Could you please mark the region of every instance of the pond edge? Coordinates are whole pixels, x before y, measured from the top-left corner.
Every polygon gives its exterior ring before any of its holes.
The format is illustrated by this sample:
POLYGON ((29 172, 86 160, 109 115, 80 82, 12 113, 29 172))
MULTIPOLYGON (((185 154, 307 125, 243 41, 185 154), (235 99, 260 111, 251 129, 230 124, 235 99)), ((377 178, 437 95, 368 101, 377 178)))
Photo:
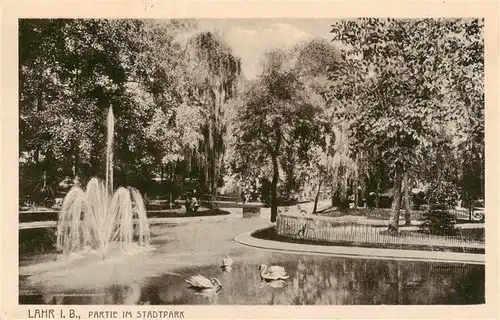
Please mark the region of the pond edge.
POLYGON ((485 264, 485 258, 484 254, 478 254, 416 250, 393 249, 371 248, 351 246, 328 246, 304 244, 290 243, 268 240, 259 239, 252 236, 254 233, 267 230, 270 226, 264 228, 260 228, 252 231, 246 232, 235 237, 234 241, 242 245, 261 249, 299 254, 313 254, 352 258, 379 259, 402 260, 416 261, 439 262, 474 264, 485 264))

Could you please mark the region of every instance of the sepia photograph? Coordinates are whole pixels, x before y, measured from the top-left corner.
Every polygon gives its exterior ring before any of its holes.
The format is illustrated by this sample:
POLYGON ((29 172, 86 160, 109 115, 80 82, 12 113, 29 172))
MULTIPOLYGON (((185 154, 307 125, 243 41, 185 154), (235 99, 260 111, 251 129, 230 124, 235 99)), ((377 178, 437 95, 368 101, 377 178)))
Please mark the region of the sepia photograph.
POLYGON ((498 122, 498 16, 491 12, 492 5, 429 4, 427 9, 404 4, 372 11, 360 4, 350 7, 337 4, 232 4, 165 4, 160 1, 146 0, 137 4, 43 4, 21 10, 18 5, 2 6, 2 181, 0 197, 2 208, 1 276, 2 292, 0 310, 7 319, 48 319, 295 318, 452 318, 495 318, 500 311, 497 305, 498 233, 496 178, 498 122))
POLYGON ((19 106, 19 304, 222 305, 472 305, 485 303, 485 220, 488 213, 485 208, 484 20, 480 18, 437 18, 403 19, 365 17, 353 19, 22 19, 18 20, 19 106))

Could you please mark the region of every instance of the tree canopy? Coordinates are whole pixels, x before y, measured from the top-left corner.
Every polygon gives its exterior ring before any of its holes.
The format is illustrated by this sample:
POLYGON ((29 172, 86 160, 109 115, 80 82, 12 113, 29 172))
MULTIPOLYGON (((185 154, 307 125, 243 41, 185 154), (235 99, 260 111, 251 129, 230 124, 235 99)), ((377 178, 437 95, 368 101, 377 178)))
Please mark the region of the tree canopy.
MULTIPOLYGON (((427 152, 439 148, 445 134, 456 130, 452 137, 454 144, 461 145, 460 136, 472 136, 480 134, 482 126, 463 123, 463 119, 480 122, 481 115, 463 117, 465 113, 484 108, 482 98, 482 79, 483 61, 481 45, 482 41, 482 22, 478 20, 440 19, 360 19, 340 21, 332 26, 333 39, 346 45, 343 51, 345 62, 350 72, 347 81, 353 83, 357 102, 355 106, 352 133, 353 141, 352 148, 355 153, 370 149, 379 150, 382 158, 394 172, 393 184, 395 196, 391 229, 397 232, 397 224, 403 172, 411 172, 420 163, 425 162, 427 152), (463 96, 464 88, 474 90, 469 99, 463 96), (470 133, 474 127, 476 134, 470 133)), ((340 97, 351 101, 350 94, 340 97)))
POLYGON ((115 165, 117 184, 141 184, 159 176, 179 193, 186 181, 197 180, 197 188, 215 198, 218 188, 232 180, 241 184, 258 179, 268 187, 273 222, 280 202, 297 196, 315 201, 328 196, 334 201, 354 195, 356 203, 369 192, 378 193, 391 186, 393 197, 390 230, 397 233, 401 202, 408 211, 410 187, 426 185, 429 200, 453 206, 459 197, 470 205, 484 196, 484 21, 480 19, 339 19, 331 25, 331 39, 310 39, 290 48, 271 48, 264 54, 257 79, 246 79, 241 67, 242 61, 233 51, 223 34, 199 30, 196 22, 190 20, 24 19, 19 21, 20 158, 21 194, 29 194, 39 180, 55 185, 66 176, 87 178, 104 174, 104 162, 107 111, 112 106, 117 121, 115 137, 115 165))

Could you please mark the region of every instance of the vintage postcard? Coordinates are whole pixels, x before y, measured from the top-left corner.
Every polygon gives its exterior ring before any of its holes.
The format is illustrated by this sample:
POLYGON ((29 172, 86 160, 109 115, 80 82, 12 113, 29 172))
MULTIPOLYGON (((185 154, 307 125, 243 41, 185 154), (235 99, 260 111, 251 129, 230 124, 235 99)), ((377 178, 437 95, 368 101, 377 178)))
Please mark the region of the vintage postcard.
POLYGON ((2 4, 2 243, 2 280, 1 319, 12 319, 357 318, 498 318, 498 86, 498 5, 494 2, 309 2, 171 2, 145 1, 12 2, 2 4))

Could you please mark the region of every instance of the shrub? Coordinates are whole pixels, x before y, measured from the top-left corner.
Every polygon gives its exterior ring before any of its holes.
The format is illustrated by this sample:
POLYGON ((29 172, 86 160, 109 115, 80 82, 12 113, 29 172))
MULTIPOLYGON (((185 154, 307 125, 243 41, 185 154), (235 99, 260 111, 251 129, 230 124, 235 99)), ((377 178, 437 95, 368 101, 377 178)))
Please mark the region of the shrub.
POLYGON ((435 183, 431 184, 427 195, 427 199, 429 203, 443 205, 447 207, 453 207, 457 205, 458 197, 458 192, 453 182, 447 181, 440 181, 435 183))
POLYGON ((446 206, 442 205, 432 205, 429 210, 424 213, 422 219, 421 218, 422 223, 420 226, 420 230, 426 233, 433 235, 442 235, 452 236, 457 234, 457 230, 455 226, 454 216, 446 210, 446 206))

